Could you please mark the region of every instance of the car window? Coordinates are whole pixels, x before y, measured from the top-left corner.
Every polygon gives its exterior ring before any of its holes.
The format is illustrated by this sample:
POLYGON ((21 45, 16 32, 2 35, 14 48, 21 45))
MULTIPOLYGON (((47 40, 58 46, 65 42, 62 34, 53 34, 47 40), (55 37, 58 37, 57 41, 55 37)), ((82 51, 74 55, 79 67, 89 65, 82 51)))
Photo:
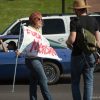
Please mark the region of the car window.
MULTIPOLYGON (((3 41, 3 46, 2 46, 2 44, 0 43, 0 52, 6 52, 4 51, 4 48, 7 48, 9 42, 10 43, 10 41, 12 41, 16 43, 16 47, 18 46, 18 39, 14 39, 15 38, 11 39, 11 38, 8 38, 8 39, 4 38, 2 40, 3 41), (3 48, 3 47, 5 47, 3 48)), ((11 44, 11 45, 13 45, 11 44)), ((14 46, 15 47, 15 46, 14 46)))
MULTIPOLYGON (((65 33, 65 27, 64 23, 62 19, 45 19, 43 20, 44 26, 43 24, 42 32, 44 35, 53 34, 61 34, 65 33)), ((12 35, 18 35, 20 31, 20 26, 21 22, 19 22, 10 30, 11 31, 7 34, 12 35)), ((22 20, 22 24, 25 23, 27 27, 29 25, 29 21, 28 20, 24 20, 23 22, 22 20)))
MULTIPOLYGON (((20 31, 20 26, 21 22, 20 22, 16 24, 11 30, 9 34, 10 35, 18 35, 20 31)), ((29 25, 29 21, 27 20, 23 21, 22 22, 23 25, 25 23, 26 26, 29 25)))
POLYGON ((95 16, 96 19, 99 25, 99 31, 100 29, 100 16, 95 16))
POLYGON ((44 19, 43 23, 44 23, 42 30, 42 32, 44 35, 53 34, 61 34, 65 33, 65 29, 63 20, 61 19, 44 19))

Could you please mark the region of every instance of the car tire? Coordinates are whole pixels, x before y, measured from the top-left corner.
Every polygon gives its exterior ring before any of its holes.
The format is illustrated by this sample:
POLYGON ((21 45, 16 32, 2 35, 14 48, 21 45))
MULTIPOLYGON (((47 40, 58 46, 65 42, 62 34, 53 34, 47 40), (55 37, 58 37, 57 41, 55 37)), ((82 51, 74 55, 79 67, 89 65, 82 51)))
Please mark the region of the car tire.
POLYGON ((44 70, 48 80, 48 84, 54 84, 59 80, 60 76, 60 71, 58 65, 56 63, 48 62, 44 62, 44 70))

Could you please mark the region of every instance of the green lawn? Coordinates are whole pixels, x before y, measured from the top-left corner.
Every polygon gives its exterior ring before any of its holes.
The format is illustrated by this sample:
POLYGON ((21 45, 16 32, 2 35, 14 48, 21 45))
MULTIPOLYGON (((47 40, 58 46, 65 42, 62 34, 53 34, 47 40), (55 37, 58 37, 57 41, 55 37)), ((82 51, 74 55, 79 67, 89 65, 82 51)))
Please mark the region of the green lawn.
MULTIPOLYGON (((62 11, 62 0, 0 0, 0 32, 1 32, 10 24, 15 20, 19 18, 28 16, 34 11, 40 11, 41 13, 50 14, 60 13, 61 15, 62 11)), ((74 0, 65 0, 65 13, 68 13, 73 12, 71 10, 66 7, 72 6, 72 1, 74 0)))

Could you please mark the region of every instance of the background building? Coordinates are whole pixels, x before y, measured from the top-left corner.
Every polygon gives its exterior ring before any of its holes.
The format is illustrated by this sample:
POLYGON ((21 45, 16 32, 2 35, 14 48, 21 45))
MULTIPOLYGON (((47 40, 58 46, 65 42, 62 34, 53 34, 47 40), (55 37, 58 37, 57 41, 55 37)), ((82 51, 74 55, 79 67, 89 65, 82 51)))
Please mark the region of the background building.
POLYGON ((89 10, 88 8, 88 12, 100 12, 100 0, 85 0, 88 4, 92 6, 89 10))

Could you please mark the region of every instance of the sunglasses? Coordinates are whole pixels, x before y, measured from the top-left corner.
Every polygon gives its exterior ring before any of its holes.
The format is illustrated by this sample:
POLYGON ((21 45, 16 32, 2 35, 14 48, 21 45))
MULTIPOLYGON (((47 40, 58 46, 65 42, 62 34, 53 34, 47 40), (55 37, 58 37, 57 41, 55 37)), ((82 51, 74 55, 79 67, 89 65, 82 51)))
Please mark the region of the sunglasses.
POLYGON ((36 20, 43 21, 43 19, 41 18, 35 18, 36 20))

